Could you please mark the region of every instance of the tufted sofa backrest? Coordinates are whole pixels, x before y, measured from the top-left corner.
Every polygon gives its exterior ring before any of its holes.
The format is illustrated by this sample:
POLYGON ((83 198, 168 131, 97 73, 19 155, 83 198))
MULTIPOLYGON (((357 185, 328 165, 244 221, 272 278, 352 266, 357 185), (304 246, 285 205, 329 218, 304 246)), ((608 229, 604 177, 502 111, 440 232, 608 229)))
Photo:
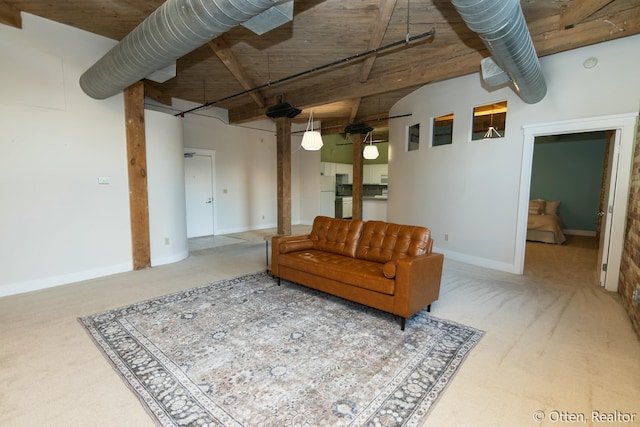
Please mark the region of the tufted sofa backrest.
POLYGON ((318 216, 314 220, 310 236, 315 249, 352 257, 356 257, 356 251, 363 227, 363 221, 357 220, 339 219, 322 216, 318 216))
POLYGON ((430 253, 433 243, 430 234, 430 230, 424 227, 406 225, 402 225, 379 221, 367 221, 364 225, 356 254, 356 258, 384 263, 400 258, 425 254, 430 253))

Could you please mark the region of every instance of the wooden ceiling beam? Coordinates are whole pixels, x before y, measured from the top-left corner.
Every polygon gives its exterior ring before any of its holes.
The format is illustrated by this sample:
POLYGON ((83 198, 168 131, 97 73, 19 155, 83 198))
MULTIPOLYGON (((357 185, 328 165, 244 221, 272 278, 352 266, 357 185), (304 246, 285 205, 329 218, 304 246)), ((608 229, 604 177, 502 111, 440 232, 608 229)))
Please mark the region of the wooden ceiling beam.
MULTIPOLYGON (((482 55, 475 50, 434 65, 427 65, 423 62, 409 66, 369 80, 364 83, 349 81, 335 81, 333 85, 311 86, 302 90, 285 93, 285 98, 289 103, 303 109, 351 98, 376 95, 426 84, 434 81, 443 80, 478 71, 482 55)), ((229 110, 229 123, 242 123, 264 117, 264 110, 256 108, 249 104, 229 110)))
MULTIPOLYGON (((344 133, 344 128, 348 125, 354 122, 354 120, 350 120, 343 118, 337 118, 335 119, 323 120, 322 125, 320 130, 323 135, 339 134, 344 133)), ((374 116, 358 117, 356 122, 363 122, 368 124, 374 128, 386 128, 389 124, 389 117, 380 117, 376 115, 374 116)))
MULTIPOLYGON (((382 45, 382 42, 387 29, 396 4, 397 0, 381 0, 376 21, 370 37, 369 44, 367 51, 378 48, 382 45)), ((360 73, 360 82, 365 82, 368 78, 373 67, 377 55, 372 55, 365 59, 361 66, 360 73)))
MULTIPOLYGON (((628 9, 617 14, 609 16, 605 19, 596 19, 583 22, 577 25, 570 31, 561 30, 545 32, 531 36, 539 56, 545 56, 619 38, 640 33, 640 16, 637 9, 628 9)), ((554 17, 559 21, 561 17, 554 17)), ((557 24, 552 27, 558 28, 557 24)))
POLYGON ((353 122, 349 119, 339 118, 334 118, 336 119, 323 120, 321 128, 319 130, 322 135, 328 135, 339 134, 344 133, 344 128, 349 124, 353 122))
POLYGON ((14 7, 0 0, 0 23, 17 28, 21 29, 22 25, 21 12, 14 7))
MULTIPOLYGON (((221 36, 208 42, 209 46, 244 89, 249 90, 256 86, 251 80, 238 60, 222 37, 221 36)), ((249 93, 249 95, 255 102, 259 108, 264 109, 265 105, 264 99, 257 90, 249 93)))
POLYGON ((363 98, 359 97, 353 99, 351 110, 349 118, 349 121, 352 122, 356 119, 359 108, 362 99, 363 98))
POLYGON ((591 0, 587 1, 581 0, 575 0, 567 6, 562 12, 559 27, 561 30, 574 28, 578 24, 582 22, 589 17, 610 3, 615 0, 591 0))
MULTIPOLYGON (((310 86, 304 89, 285 93, 285 97, 291 104, 301 108, 308 108, 329 103, 366 96, 371 96, 422 85, 480 71, 479 62, 488 52, 463 49, 455 45, 448 52, 449 57, 443 61, 434 60, 433 65, 424 62, 424 58, 419 57, 412 63, 399 64, 398 69, 390 71, 383 76, 372 78, 363 83, 356 81, 335 81, 332 85, 310 86)), ((613 15, 609 15, 606 20, 591 20, 580 23, 571 31, 559 30, 560 15, 546 18, 541 22, 533 22, 528 26, 532 29, 538 29, 538 33, 532 33, 532 38, 539 56, 545 56, 584 46, 640 33, 640 21, 636 9, 632 8, 613 15)), ((229 123, 242 123, 264 117, 264 110, 256 108, 251 104, 229 109, 229 123)))
POLYGON ((145 80, 144 83, 144 95, 162 104, 167 105, 172 105, 172 100, 171 96, 166 95, 165 93, 145 80))
MULTIPOLYGON (((386 33, 389 23, 397 2, 397 0, 381 0, 376 21, 369 40, 368 51, 378 48, 382 45, 383 38, 386 33)), ((360 82, 364 84, 368 79, 376 59, 376 55, 371 55, 365 59, 361 65, 360 72, 360 82)), ((354 98, 350 115, 350 121, 353 122, 357 116, 361 101, 360 97, 354 98)))

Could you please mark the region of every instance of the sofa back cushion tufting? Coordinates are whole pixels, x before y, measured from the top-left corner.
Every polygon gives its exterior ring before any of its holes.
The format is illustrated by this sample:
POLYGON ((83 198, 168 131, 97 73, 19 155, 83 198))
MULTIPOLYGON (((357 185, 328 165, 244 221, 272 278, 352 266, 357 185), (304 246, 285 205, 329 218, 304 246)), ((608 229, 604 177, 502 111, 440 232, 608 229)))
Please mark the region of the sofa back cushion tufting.
POLYGON ((313 226, 310 235, 310 239, 313 243, 315 249, 351 257, 355 257, 359 239, 360 239, 363 227, 363 221, 357 220, 339 219, 322 216, 318 216, 314 220, 313 226))
POLYGON ((367 260, 384 263, 400 258, 425 254, 430 253, 432 245, 430 234, 430 230, 424 227, 417 226, 401 225, 379 221, 367 221, 364 225, 356 254, 357 258, 367 260))

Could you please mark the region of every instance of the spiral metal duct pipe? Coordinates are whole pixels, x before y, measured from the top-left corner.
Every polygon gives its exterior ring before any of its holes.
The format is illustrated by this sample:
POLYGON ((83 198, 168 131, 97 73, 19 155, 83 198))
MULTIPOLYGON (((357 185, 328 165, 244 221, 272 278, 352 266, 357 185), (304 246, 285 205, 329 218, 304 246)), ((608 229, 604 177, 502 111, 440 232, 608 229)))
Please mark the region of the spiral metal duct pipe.
POLYGON ((450 0, 469 28, 477 33, 493 56, 483 60, 483 77, 487 83, 493 86, 511 80, 516 92, 526 103, 533 104, 542 100, 546 94, 547 89, 540 65, 520 4, 518 0, 450 0), (487 78, 484 74, 486 70, 495 70, 496 65, 507 75, 503 77, 495 74, 487 78))
POLYGON ((169 65, 179 58, 199 47, 208 41, 276 6, 282 0, 168 0, 146 19, 80 77, 80 86, 86 94, 96 99, 105 99, 118 93, 127 87, 152 73, 169 65))

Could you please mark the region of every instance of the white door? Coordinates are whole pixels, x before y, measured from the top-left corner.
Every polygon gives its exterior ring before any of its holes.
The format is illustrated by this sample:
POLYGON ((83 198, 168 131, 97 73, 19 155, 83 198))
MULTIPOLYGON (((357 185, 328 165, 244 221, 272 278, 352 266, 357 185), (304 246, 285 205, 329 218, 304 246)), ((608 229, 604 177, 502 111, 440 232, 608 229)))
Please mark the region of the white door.
POLYGON ((213 154, 203 154, 185 149, 184 163, 185 177, 185 191, 187 226, 187 238, 202 236, 214 235, 214 201, 213 194, 214 158, 213 154))
POLYGON ((607 267, 611 236, 612 216, 615 198, 615 189, 619 158, 619 141, 616 136, 617 132, 611 131, 606 134, 610 143, 608 155, 609 161, 604 186, 603 210, 597 214, 602 217, 599 242, 598 250, 597 267, 600 273, 599 282, 601 286, 605 286, 607 275, 607 267))

